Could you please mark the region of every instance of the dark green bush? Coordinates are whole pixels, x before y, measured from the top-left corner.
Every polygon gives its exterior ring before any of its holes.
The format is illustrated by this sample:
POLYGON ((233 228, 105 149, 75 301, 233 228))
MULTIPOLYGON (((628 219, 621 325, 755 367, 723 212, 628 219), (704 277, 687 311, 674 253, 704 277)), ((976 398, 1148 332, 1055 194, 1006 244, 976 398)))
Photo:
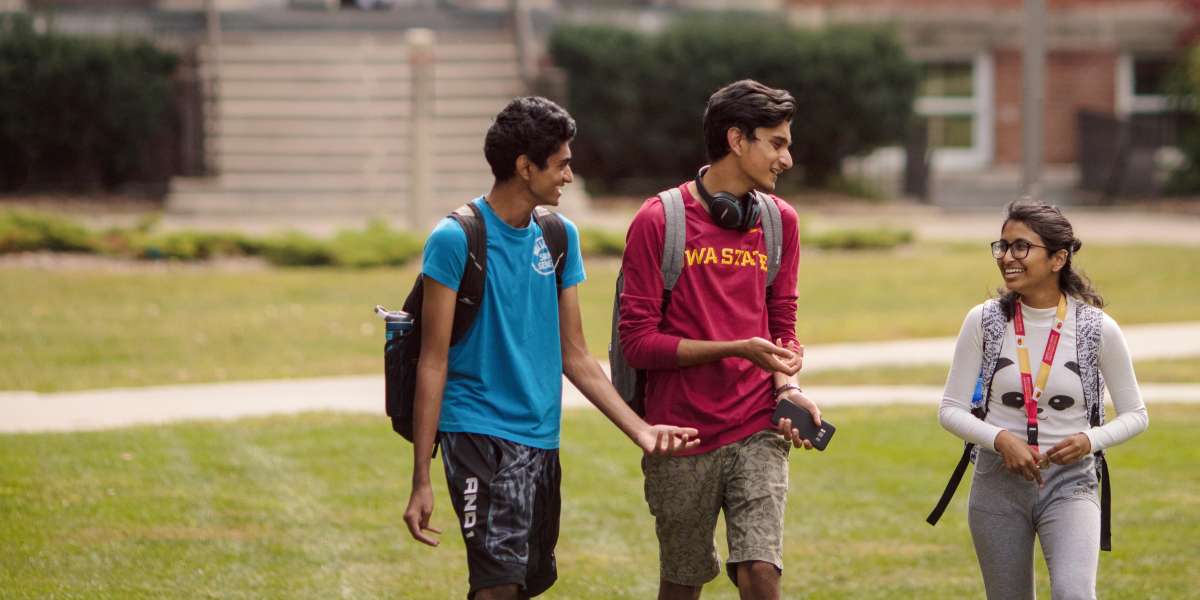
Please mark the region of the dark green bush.
POLYGON ((1171 75, 1168 83, 1172 104, 1180 112, 1177 145, 1183 156, 1183 163, 1169 173, 1163 191, 1170 195, 1194 195, 1200 193, 1200 45, 1185 50, 1179 56, 1178 67, 1171 75))
POLYGON ((177 63, 177 56, 160 50, 145 41, 80 38, 51 33, 36 34, 27 15, 0 15, 0 123, 0 191, 53 188, 85 190, 101 187, 111 189, 137 178, 146 163, 162 159, 150 151, 153 143, 172 128, 171 75, 177 63))
POLYGON ((95 252, 97 248, 97 241, 87 229, 68 219, 39 213, 20 211, 7 211, 0 214, 0 253, 46 250, 62 252, 95 252))
POLYGON ((569 107, 578 118, 579 134, 572 148, 580 171, 601 188, 622 189, 630 180, 654 188, 691 175, 705 160, 701 121, 707 98, 721 86, 742 78, 754 78, 770 86, 790 90, 799 106, 793 124, 793 156, 806 184, 820 186, 839 173, 842 159, 900 140, 910 117, 919 73, 891 32, 885 29, 842 26, 816 31, 792 29, 761 17, 738 14, 683 19, 654 36, 606 26, 563 25, 552 33, 548 47, 555 62, 568 73, 569 107))

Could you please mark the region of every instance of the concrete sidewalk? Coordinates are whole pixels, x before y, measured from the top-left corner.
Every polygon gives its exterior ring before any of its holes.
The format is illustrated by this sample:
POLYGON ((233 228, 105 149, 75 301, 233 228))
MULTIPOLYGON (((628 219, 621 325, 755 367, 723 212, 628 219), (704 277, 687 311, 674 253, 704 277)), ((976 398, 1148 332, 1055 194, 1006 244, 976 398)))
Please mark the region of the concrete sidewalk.
MULTIPOLYGON (((936 364, 948 365, 952 362, 956 337, 901 340, 888 342, 835 344, 806 347, 804 369, 808 372, 832 369, 846 369, 867 366, 906 366, 936 364)), ((1121 328, 1132 356, 1139 360, 1155 360, 1200 356, 1200 322, 1180 322, 1125 326, 1121 328)), ((1200 383, 1200 372, 1195 379, 1200 383)))
MULTIPOLYGON (((315 411, 363 412, 382 416, 384 387, 381 375, 316 379, 265 381, 122 389, 52 394, 18 393, 0 393, 0 432, 56 432, 105 429, 135 425, 157 424, 185 420, 238 418, 315 411)), ((941 386, 822 386, 805 389, 824 408, 853 405, 926 404, 932 411, 941 398, 941 386)), ((1151 384, 1142 386, 1143 395, 1148 404, 1167 402, 1200 402, 1200 384, 1151 384)), ((564 409, 582 409, 592 406, 572 385, 564 381, 564 409)))
MULTIPOLYGON (((226 419, 273 414, 323 410, 383 413, 384 389, 382 375, 168 386, 44 394, 29 392, 0 392, 0 432, 67 431, 97 429, 195 419, 226 419)), ((876 343, 807 346, 805 370, 809 372, 869 366, 935 364, 948 365, 953 355, 954 338, 937 338, 876 343)), ((1140 360, 1200 356, 1200 323, 1178 323, 1124 327, 1131 353, 1140 360)), ((935 405, 943 393, 939 386, 811 386, 807 391, 823 406, 911 403, 935 405)), ((1192 385, 1142 385, 1146 402, 1200 402, 1200 384, 1192 385)), ((591 406, 573 386, 564 380, 564 407, 572 408, 591 406)))

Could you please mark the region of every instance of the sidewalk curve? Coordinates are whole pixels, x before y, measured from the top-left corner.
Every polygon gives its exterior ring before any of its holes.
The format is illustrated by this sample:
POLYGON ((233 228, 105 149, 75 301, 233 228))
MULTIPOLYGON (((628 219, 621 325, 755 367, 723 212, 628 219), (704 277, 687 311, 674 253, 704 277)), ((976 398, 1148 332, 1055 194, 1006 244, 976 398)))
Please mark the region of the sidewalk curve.
MULTIPOLYGON (((383 413, 384 388, 382 375, 360 376, 259 381, 111 389, 61 393, 0 392, 0 432, 69 431, 99 429, 197 419, 224 419, 323 410, 383 413)), ((805 371, 887 365, 948 364, 953 356, 954 337, 870 343, 806 346, 805 371)), ((1200 322, 1128 326, 1123 328, 1132 355, 1142 360, 1200 356, 1200 322)), ((943 390, 936 386, 825 386, 806 389, 823 406, 866 405, 901 403, 937 404, 943 390)), ((1147 402, 1200 402, 1200 384, 1163 385, 1145 383, 1141 388, 1147 402)), ((591 406, 564 377, 563 402, 566 408, 591 406)))

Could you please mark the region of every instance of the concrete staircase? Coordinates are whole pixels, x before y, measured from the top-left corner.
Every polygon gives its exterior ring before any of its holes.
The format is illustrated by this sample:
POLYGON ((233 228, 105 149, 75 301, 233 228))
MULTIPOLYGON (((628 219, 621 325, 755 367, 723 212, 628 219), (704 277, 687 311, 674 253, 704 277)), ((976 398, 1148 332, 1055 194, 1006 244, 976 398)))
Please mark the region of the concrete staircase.
MULTIPOLYGON (((405 31, 377 32, 256 32, 226 33, 221 50, 221 75, 215 103, 206 115, 207 159, 217 172, 214 177, 174 179, 166 207, 173 217, 275 216, 293 218, 362 218, 378 216, 402 221, 409 216, 409 163, 416 150, 411 146, 411 73, 405 31)), ((472 197, 487 191, 493 181, 482 152, 485 132, 493 116, 510 98, 525 93, 511 36, 505 31, 438 32, 434 46, 433 118, 426 152, 432 163, 432 198, 425 199, 424 223, 408 223, 418 228, 472 197)), ((202 69, 211 68, 211 52, 202 52, 202 69)))

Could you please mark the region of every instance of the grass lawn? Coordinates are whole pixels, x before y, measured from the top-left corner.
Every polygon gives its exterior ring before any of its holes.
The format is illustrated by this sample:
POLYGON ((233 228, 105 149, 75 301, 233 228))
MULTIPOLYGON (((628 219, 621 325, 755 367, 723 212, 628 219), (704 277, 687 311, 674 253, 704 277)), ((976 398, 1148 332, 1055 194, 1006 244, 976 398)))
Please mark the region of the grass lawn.
MULTIPOLYGON (((0 388, 51 391, 247 379, 374 373, 381 369, 383 327, 369 310, 378 302, 398 308, 410 286, 416 266, 405 269, 351 270, 329 269, 277 269, 249 272, 190 269, 125 272, 7 269, 0 271, 0 388)), ((918 244, 891 252, 812 252, 802 255, 798 330, 801 340, 808 344, 955 335, 967 310, 1000 282, 984 246, 918 244)), ((1200 247, 1089 247, 1078 260, 1094 276, 1110 303, 1109 312, 1122 324, 1200 320, 1200 277, 1195 276, 1200 247)), ((615 261, 589 261, 589 279, 581 288, 586 333, 594 355, 605 356, 609 337, 615 261)))
MULTIPOLYGON (((82 597, 91 598, 462 598, 466 589, 462 543, 445 492, 440 466, 435 468, 435 524, 446 529, 441 548, 429 549, 410 540, 400 519, 409 492, 410 446, 393 434, 381 418, 355 415, 312 414, 297 416, 80 433, 0 436, 0 588, 6 598, 82 597)), ((937 426, 933 406, 836 409, 826 414, 840 426, 838 438, 826 453, 793 453, 786 529, 785 598, 981 598, 982 587, 965 523, 966 483, 941 524, 933 529, 923 522, 962 446, 937 426)), ((1110 453, 1114 477, 1114 553, 1102 553, 1099 578, 1100 595, 1115 598, 1193 598, 1200 575, 1200 453, 1193 436, 1200 423, 1200 406, 1151 406, 1153 424, 1146 434, 1110 453)), ((561 578, 547 598, 652 598, 658 577, 653 523, 642 499, 638 452, 595 411, 569 411, 565 417, 563 534, 558 549, 561 578)), ((736 598, 736 591, 723 576, 708 586, 705 598, 736 598)), ((1039 593, 1049 598, 1045 569, 1039 571, 1039 593)))

